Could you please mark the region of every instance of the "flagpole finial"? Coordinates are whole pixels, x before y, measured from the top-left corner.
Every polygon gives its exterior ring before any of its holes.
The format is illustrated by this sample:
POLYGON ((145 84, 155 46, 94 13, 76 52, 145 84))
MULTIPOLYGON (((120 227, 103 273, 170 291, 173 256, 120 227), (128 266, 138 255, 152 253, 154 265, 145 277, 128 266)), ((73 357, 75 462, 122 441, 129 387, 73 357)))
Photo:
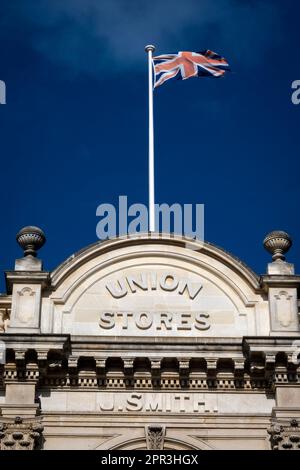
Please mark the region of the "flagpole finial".
POLYGON ((155 50, 155 46, 153 45, 146 45, 145 47, 145 51, 147 52, 151 51, 154 52, 155 50))

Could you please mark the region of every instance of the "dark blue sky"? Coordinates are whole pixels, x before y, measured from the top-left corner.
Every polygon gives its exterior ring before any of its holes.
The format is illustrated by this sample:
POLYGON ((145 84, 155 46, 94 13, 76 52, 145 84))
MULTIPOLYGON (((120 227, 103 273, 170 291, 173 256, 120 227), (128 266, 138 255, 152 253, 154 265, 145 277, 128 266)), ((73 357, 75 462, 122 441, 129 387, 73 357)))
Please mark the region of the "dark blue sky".
POLYGON ((209 48, 225 56, 233 71, 223 79, 195 79, 169 82, 155 91, 156 200, 160 203, 205 203, 205 238, 233 253, 259 273, 263 272, 270 257, 261 246, 264 235, 275 228, 289 231, 295 242, 287 259, 299 264, 300 235, 299 230, 299 163, 298 146, 300 107, 291 103, 291 82, 300 78, 299 35, 300 3, 296 0, 237 0, 151 0, 0 0, 0 77, 7 85, 7 104, 0 107, 1 165, 1 202, 0 263, 1 271, 13 268, 15 258, 23 254, 15 242, 15 234, 24 225, 34 224, 43 227, 48 240, 40 255, 47 269, 52 269, 75 251, 96 240, 96 208, 101 202, 116 203, 119 195, 128 195, 129 203, 147 202, 147 64, 144 44, 154 43, 161 54, 181 50, 201 50, 209 48))

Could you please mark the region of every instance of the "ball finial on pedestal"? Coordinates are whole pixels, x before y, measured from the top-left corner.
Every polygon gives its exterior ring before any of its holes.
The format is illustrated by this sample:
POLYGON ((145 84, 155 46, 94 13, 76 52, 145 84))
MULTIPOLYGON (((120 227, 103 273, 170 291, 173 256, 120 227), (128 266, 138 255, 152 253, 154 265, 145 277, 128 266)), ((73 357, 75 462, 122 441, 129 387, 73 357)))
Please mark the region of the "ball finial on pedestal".
POLYGON ((19 245, 24 251, 24 256, 30 255, 36 257, 38 250, 45 244, 46 240, 45 234, 40 228, 33 226, 28 226, 21 229, 16 236, 16 239, 19 245))
POLYGON ((285 259, 284 254, 289 250, 292 245, 292 240, 288 233, 281 231, 271 231, 265 238, 263 242, 264 247, 268 252, 272 254, 273 261, 280 260, 284 261, 285 259))

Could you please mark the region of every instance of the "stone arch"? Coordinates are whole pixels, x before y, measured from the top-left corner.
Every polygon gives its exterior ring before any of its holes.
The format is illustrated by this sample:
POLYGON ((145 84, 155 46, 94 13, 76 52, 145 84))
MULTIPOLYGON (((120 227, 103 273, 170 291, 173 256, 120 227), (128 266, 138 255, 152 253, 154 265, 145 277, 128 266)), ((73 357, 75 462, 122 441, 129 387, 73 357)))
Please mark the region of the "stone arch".
MULTIPOLYGON (((185 450, 189 451, 196 450, 212 450, 212 447, 202 441, 197 440, 197 444, 185 441, 180 439, 170 438, 164 438, 164 446, 163 450, 185 450)), ((143 437, 140 438, 127 440, 121 443, 119 443, 115 446, 111 447, 110 450, 147 450, 147 446, 146 439, 143 437)))
MULTIPOLYGON (((231 271, 235 273, 254 291, 260 291, 259 278, 248 266, 236 257, 211 243, 205 242, 201 242, 174 235, 172 236, 164 234, 137 234, 134 236, 128 237, 120 237, 102 242, 97 242, 83 249, 71 256, 57 267, 51 274, 51 282, 52 286, 56 291, 61 285, 61 284, 77 270, 85 264, 101 255, 109 262, 113 260, 115 252, 125 248, 128 252, 130 248, 143 246, 145 255, 148 251, 147 248, 151 245, 158 247, 158 245, 181 248, 188 248, 185 252, 184 256, 192 262, 193 258, 188 254, 196 253, 200 253, 211 259, 211 261, 216 260, 228 267, 231 271), (108 254, 109 252, 110 256, 103 256, 108 254)), ((138 250, 135 255, 140 256, 138 250)), ((169 251, 165 251, 166 257, 169 251)), ((200 261, 194 258, 194 262, 200 261)), ((103 266, 107 265, 103 262, 103 266)), ((210 264, 207 264, 208 269, 210 264)))
MULTIPOLYGON (((230 325, 236 322, 237 334, 248 335, 256 334, 256 308, 264 298, 258 277, 245 265, 236 258, 211 244, 188 240, 181 237, 158 234, 153 235, 141 234, 128 238, 119 238, 92 245, 72 256, 51 273, 51 292, 45 303, 46 316, 49 311, 52 318, 48 324, 52 323, 52 331, 45 332, 93 335, 107 332, 99 330, 98 305, 109 311, 130 311, 133 302, 143 294, 143 302, 137 303, 145 311, 150 304, 153 311, 169 310, 171 295, 178 311, 191 310, 202 313, 208 310, 215 316, 221 311, 227 328, 227 336, 231 335, 230 325), (177 289, 168 289, 161 284, 161 276, 165 273, 178 278, 177 289), (146 279, 144 287, 139 286, 134 296, 130 279, 142 274, 146 279), (187 281, 196 286, 198 298, 191 297, 188 289, 182 290, 187 281), (126 287, 124 296, 113 293, 110 286, 119 286, 121 281, 126 287), (152 290, 150 276, 153 272, 157 277, 157 289, 152 290), (199 300, 199 293, 203 292, 203 306, 199 300), (158 295, 162 302, 152 299, 158 295), (193 304, 189 303, 192 298, 193 304)), ((264 318, 268 321, 265 305, 263 305, 264 318)), ((114 331, 116 337, 124 332, 114 331)), ((137 309, 133 314, 138 315, 137 309)), ((132 334, 137 335, 139 330, 132 334)), ((207 329, 205 324, 202 329, 207 329)))

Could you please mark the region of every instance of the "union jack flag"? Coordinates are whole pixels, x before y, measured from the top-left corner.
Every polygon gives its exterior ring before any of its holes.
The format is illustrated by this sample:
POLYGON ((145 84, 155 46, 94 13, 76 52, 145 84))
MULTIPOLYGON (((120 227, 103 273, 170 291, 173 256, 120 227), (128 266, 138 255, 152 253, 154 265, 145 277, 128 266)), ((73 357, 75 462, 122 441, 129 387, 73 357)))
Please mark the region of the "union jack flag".
POLYGON ((208 76, 219 77, 224 75, 226 70, 230 70, 229 65, 225 59, 211 50, 206 50, 201 52, 179 52, 176 54, 169 54, 153 57, 153 62, 155 78, 154 88, 158 87, 168 80, 174 78, 185 80, 192 77, 201 76, 208 76))

